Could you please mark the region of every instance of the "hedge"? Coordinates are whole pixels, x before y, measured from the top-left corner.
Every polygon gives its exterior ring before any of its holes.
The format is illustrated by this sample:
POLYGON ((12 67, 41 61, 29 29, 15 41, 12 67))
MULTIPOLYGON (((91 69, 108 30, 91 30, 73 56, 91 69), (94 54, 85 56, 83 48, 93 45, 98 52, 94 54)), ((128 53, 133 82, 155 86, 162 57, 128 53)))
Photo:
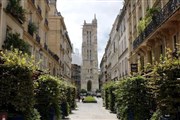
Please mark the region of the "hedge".
POLYGON ((8 114, 10 114, 15 113, 20 115, 26 119, 27 120, 32 120, 33 118, 31 113, 35 112, 33 108, 35 103, 34 94, 34 86, 32 77, 34 70, 35 66, 31 65, 34 63, 29 61, 30 59, 27 54, 23 54, 23 53, 17 50, 13 50, 15 51, 9 51, 1 52, 0 55, 1 62, 0 67, 0 107, 0 111, 8 112, 8 114))
POLYGON ((8 112, 8 120, 14 117, 16 113, 21 118, 27 120, 47 120, 51 119, 55 116, 57 120, 69 115, 71 109, 75 109, 76 105, 75 99, 76 93, 76 88, 70 82, 66 82, 64 79, 51 76, 52 75, 44 75, 38 76, 37 71, 38 67, 33 58, 27 54, 26 54, 16 49, 12 51, 5 51, 0 53, 0 70, 1 68, 0 75, 0 112, 8 112), (65 106, 63 107, 64 102, 65 106))

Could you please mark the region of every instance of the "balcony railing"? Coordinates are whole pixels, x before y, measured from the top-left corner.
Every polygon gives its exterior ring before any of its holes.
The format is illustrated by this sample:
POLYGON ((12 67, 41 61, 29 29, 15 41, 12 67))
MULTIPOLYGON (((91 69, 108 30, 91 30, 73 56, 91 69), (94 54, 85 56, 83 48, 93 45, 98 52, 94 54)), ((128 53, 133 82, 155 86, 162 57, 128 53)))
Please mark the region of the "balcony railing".
POLYGON ((38 12, 41 16, 42 12, 42 11, 40 7, 39 6, 38 4, 37 9, 38 12))
POLYGON ((40 37, 37 33, 36 35, 36 40, 39 44, 40 42, 40 37))
POLYGON ((154 15, 152 16, 152 20, 147 26, 144 30, 144 31, 140 33, 140 34, 133 42, 133 49, 136 49, 150 34, 158 28, 158 26, 159 26, 168 18, 177 10, 180 8, 180 1, 178 0, 169 0, 169 2, 158 12, 154 15))
POLYGON ((48 21, 46 17, 45 19, 45 25, 49 26, 48 25, 48 21))

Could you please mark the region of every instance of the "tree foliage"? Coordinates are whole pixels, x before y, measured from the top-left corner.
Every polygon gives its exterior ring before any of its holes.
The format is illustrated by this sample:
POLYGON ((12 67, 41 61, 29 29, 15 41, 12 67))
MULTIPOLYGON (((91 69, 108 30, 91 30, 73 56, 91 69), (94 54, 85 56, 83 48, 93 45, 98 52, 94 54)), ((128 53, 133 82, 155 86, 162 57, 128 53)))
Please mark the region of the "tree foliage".
POLYGON ((10 13, 11 15, 12 13, 12 17, 13 16, 21 23, 23 23, 25 20, 25 8, 24 10, 22 6, 20 6, 20 1, 22 0, 9 0, 9 2, 6 8, 6 11, 10 13))
POLYGON ((118 82, 117 84, 118 88, 117 88, 115 93, 117 97, 117 104, 118 110, 122 119, 122 120, 126 120, 132 118, 136 120, 144 120, 149 118, 149 112, 150 104, 149 106, 150 97, 147 86, 147 82, 146 79, 140 76, 135 77, 129 78, 128 78, 124 80, 118 82), (142 115, 143 113, 143 117, 142 115))
POLYGON ((2 51, 0 55, 1 57, 0 59, 3 61, 0 65, 0 107, 1 109, 0 110, 21 114, 27 119, 25 120, 30 120, 27 118, 30 118, 33 107, 35 103, 34 94, 34 86, 32 78, 33 72, 33 67, 27 65, 30 65, 30 61, 29 57, 28 57, 17 50, 13 51, 11 51, 3 53, 2 51))
POLYGON ((176 78, 180 78, 180 60, 176 57, 178 56, 172 56, 172 52, 169 50, 167 50, 167 53, 165 57, 163 58, 161 58, 160 62, 154 66, 154 71, 155 77, 156 78, 151 81, 154 85, 154 92, 157 105, 157 109, 159 109, 162 116, 169 115, 170 115, 173 120, 177 119, 178 109, 178 105, 180 108, 180 80, 176 78))

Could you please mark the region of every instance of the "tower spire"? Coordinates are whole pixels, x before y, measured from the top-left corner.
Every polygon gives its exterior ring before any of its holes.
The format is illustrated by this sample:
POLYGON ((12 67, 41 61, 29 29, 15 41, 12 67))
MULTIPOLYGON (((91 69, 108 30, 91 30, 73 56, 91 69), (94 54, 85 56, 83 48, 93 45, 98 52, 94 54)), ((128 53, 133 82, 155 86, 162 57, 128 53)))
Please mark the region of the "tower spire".
POLYGON ((94 19, 96 19, 96 14, 94 14, 94 19))

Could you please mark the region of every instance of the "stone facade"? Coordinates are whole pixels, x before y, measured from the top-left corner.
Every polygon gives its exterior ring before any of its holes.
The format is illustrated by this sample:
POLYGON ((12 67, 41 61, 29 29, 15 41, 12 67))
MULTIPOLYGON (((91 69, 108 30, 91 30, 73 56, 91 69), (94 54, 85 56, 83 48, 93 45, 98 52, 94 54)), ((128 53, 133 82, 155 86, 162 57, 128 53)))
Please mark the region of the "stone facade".
POLYGON ((82 61, 81 84, 81 89, 85 89, 89 91, 95 92, 98 88, 99 90, 98 73, 98 66, 97 49, 97 23, 96 16, 92 21, 92 23, 86 23, 86 21, 84 21, 83 29, 82 34, 83 38, 82 47, 82 61), (88 89, 88 83, 90 87, 88 89))
POLYGON ((72 64, 71 69, 71 75, 72 83, 74 83, 77 88, 77 91, 80 92, 81 86, 81 66, 76 64, 72 64))
POLYGON ((52 52, 56 53, 59 63, 60 67, 59 68, 61 77, 65 77, 63 78, 70 80, 71 76, 71 69, 72 55, 71 57, 72 51, 72 47, 71 43, 66 27, 63 16, 57 11, 56 6, 56 2, 55 0, 51 0, 50 3, 50 11, 48 16, 49 24, 48 42, 49 49, 53 51, 52 52))
MULTIPOLYGON (((6 12, 6 8, 10 1, 6 0, 1 0, 0 3, 0 50, 4 49, 2 47, 7 36, 7 33, 16 33, 20 34, 20 38, 24 40, 25 42, 29 44, 29 48, 31 55, 33 55, 34 56, 36 61, 41 61, 39 65, 39 69, 42 70, 46 70, 46 72, 48 72, 52 75, 56 76, 61 77, 66 73, 68 77, 66 78, 71 78, 71 59, 72 47, 69 39, 67 34, 62 37, 57 39, 49 35, 51 35, 52 34, 51 29, 51 25, 53 24, 51 18, 52 16, 56 16, 58 17, 58 13, 57 10, 56 12, 57 14, 54 14, 54 9, 56 10, 56 5, 56 0, 21 0, 19 4, 25 11, 25 21, 19 20, 19 18, 15 16, 13 16, 13 13, 6 12), (62 64, 61 63, 60 58, 62 58, 59 53, 63 53, 60 49, 60 45, 62 42, 62 46, 66 46, 63 44, 67 44, 65 49, 64 47, 64 54, 66 54, 66 59, 62 59, 64 63, 64 61, 68 62, 67 64, 69 72, 67 72, 61 73, 64 69, 62 64), (29 29, 32 24, 36 26, 36 30, 32 33, 29 29), (55 48, 51 42, 52 41, 57 45, 55 48)), ((60 25, 56 28, 60 28, 67 31, 65 27, 61 25, 60 25)), ((62 16, 57 19, 59 19, 60 23, 63 24, 62 16)), ((59 36, 54 32, 53 31, 55 37, 55 35, 59 36)))
POLYGON ((124 5, 119 14, 119 18, 117 17, 113 25, 105 51, 104 55, 101 62, 101 81, 116 80, 115 78, 121 79, 123 77, 135 74, 130 69, 131 64, 137 64, 138 72, 145 76, 149 74, 145 73, 145 68, 148 63, 152 65, 159 61, 161 56, 164 57, 169 47, 172 51, 176 50, 180 50, 180 21, 179 17, 180 13, 180 4, 179 0, 146 0, 148 1, 142 0, 125 0, 124 5), (151 13, 151 18, 148 24, 143 28, 141 23, 147 16, 149 10, 157 12, 151 13), (118 61, 116 58, 116 43, 118 43, 117 50, 118 48, 118 61), (118 75, 115 74, 115 68, 118 64, 118 75), (115 57, 112 59, 113 55, 115 57))

